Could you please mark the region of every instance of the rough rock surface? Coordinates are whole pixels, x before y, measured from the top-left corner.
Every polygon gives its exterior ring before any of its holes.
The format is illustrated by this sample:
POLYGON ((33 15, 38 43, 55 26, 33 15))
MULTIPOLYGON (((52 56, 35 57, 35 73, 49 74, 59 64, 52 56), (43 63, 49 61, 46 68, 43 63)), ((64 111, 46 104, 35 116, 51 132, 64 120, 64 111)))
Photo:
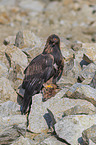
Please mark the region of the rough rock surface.
POLYGON ((6 101, 8 102, 1 103, 0 106, 0 116, 7 116, 17 114, 21 113, 20 112, 20 106, 17 104, 11 101, 6 101), (3 112, 3 113, 2 114, 2 112, 3 112))
POLYGON ((89 139, 90 140, 96 144, 96 122, 94 125, 87 129, 82 132, 82 135, 83 141, 86 145, 87 144, 89 143, 89 139))
POLYGON ((10 101, 17 102, 17 95, 15 91, 12 87, 9 80, 3 77, 1 78, 0 79, 0 96, 1 96, 0 100, 4 102, 5 101, 12 100, 10 101))
POLYGON ((96 123, 96 114, 94 115, 86 115, 88 116, 84 115, 77 115, 67 116, 62 119, 55 125, 55 130, 57 134, 59 137, 64 139, 68 141, 67 142, 73 145, 78 145, 76 144, 81 143, 82 140, 80 139, 82 135, 82 132, 86 129, 90 127, 96 123))
POLYGON ((64 95, 63 97, 67 97, 73 99, 71 98, 78 99, 82 99, 86 100, 90 102, 95 106, 96 106, 96 94, 95 96, 96 92, 96 89, 93 88, 88 85, 84 85, 79 83, 74 84, 71 88, 70 86, 70 88, 64 95))
POLYGON ((0 115, 0 125, 1 123, 0 130, 0 144, 9 144, 13 142, 11 141, 13 141, 22 135, 24 136, 25 135, 26 127, 25 122, 26 124, 26 118, 25 116, 17 115, 12 115, 8 116, 2 117, 0 115))

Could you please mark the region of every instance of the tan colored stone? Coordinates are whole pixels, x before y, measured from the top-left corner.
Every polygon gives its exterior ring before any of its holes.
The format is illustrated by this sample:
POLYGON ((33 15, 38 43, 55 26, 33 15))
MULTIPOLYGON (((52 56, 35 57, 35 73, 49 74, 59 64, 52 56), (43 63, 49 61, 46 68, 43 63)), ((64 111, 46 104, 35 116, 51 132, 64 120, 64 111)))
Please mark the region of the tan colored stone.
POLYGON ((17 95, 15 91, 12 87, 9 80, 3 77, 1 78, 0 79, 0 94, 1 98, 0 98, 3 102, 6 101, 10 100, 14 102, 17 102, 17 95))
POLYGON ((81 99, 86 100, 90 102, 95 106, 96 106, 96 89, 93 88, 88 85, 84 85, 79 83, 74 84, 71 88, 70 86, 70 88, 64 95, 63 97, 67 97, 73 99, 71 98, 76 99, 81 99))
MULTIPOLYGON (((82 45, 82 49, 85 49, 85 53, 84 54, 88 57, 90 61, 96 62, 96 43, 83 43, 82 45)), ((84 57, 83 58, 84 60, 84 57)), ((86 62, 86 59, 85 60, 86 62)))

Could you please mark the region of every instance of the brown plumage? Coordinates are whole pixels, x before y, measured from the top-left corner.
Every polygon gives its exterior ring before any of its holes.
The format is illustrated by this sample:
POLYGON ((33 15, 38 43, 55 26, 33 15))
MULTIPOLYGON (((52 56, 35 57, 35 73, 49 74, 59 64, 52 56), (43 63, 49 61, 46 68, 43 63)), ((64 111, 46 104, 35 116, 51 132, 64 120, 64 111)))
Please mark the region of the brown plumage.
POLYGON ((63 70, 64 63, 62 55, 60 49, 60 40, 58 36, 54 34, 50 36, 49 36, 46 43, 43 53, 34 58, 27 67, 24 72, 25 73, 25 77, 22 84, 22 88, 25 89, 24 97, 23 102, 21 109, 22 114, 26 114, 27 109, 28 109, 29 106, 29 110, 32 103, 32 96, 40 92, 41 89, 42 91, 43 85, 43 84, 50 80, 55 84, 60 78, 62 74, 63 70))

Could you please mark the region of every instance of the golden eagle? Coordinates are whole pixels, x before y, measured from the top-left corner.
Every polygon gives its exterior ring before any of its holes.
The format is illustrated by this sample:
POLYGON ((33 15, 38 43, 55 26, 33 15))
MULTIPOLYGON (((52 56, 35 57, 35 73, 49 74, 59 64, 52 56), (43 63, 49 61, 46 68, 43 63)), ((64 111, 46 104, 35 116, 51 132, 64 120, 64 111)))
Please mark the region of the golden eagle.
POLYGON ((34 58, 27 67, 24 72, 25 73, 25 77, 22 84, 22 88, 26 90, 25 91, 22 105, 21 109, 21 113, 24 114, 26 114, 27 110, 31 108, 32 100, 32 96, 38 93, 42 90, 43 86, 43 84, 47 82, 47 81, 51 79, 52 81, 52 83, 56 84, 56 83, 60 78, 62 74, 64 65, 64 62, 63 57, 60 50, 60 40, 58 36, 54 34, 48 37, 45 47, 42 53, 34 58))

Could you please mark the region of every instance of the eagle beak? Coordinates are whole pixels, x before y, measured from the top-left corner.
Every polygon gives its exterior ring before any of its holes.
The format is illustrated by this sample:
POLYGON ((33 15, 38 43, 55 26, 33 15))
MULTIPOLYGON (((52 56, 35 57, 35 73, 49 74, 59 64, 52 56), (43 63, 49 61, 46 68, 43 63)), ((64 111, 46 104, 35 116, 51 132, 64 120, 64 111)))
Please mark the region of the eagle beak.
POLYGON ((57 41, 57 38, 52 39, 54 40, 54 45, 57 41))

